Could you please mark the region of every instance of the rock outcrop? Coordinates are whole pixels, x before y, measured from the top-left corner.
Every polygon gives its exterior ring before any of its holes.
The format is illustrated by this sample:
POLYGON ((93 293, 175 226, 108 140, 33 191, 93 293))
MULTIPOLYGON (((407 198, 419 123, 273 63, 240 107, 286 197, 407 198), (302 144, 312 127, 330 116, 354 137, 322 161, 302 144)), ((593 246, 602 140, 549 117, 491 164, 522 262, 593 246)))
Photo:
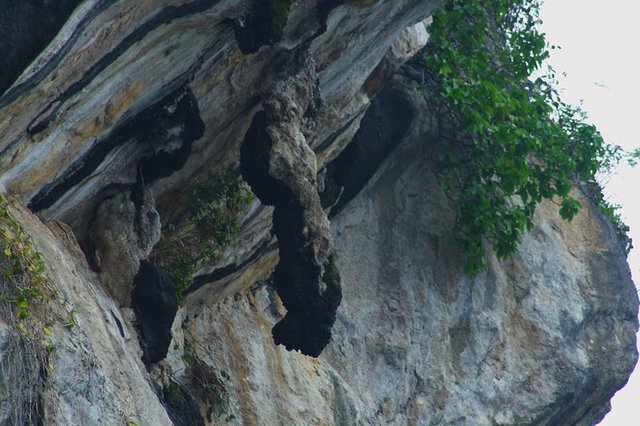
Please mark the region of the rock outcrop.
MULTIPOLYGON (((594 424, 607 412, 612 394, 624 384, 636 361, 637 297, 622 248, 611 225, 579 190, 575 192, 584 207, 572 222, 561 221, 554 203, 541 204, 517 254, 506 260, 490 259, 489 269, 473 278, 463 274, 461 253, 451 234, 456 211, 440 189, 432 168, 433 149, 442 144, 437 116, 427 96, 414 88, 411 67, 391 78, 428 40, 425 20, 442 2, 434 0, 388 1, 88 0, 47 6, 48 25, 23 47, 2 41, 0 45, 23 62, 2 62, 4 80, 0 85, 0 187, 10 201, 9 213, 26 229, 45 262, 48 279, 57 296, 48 303, 60 319, 38 331, 42 336, 25 346, 19 318, 7 314, 0 323, 0 400, 20 402, 22 408, 0 405, 0 422, 11 423, 21 419, 49 424, 308 424, 312 425, 443 424, 594 424), (205 184, 228 172, 240 172, 256 196, 247 212, 234 211, 241 223, 233 241, 197 272, 177 306, 170 273, 153 264, 155 244, 170 237, 180 247, 180 225, 193 215, 185 201, 194 183, 205 184), (30 380, 25 388, 10 386, 20 374, 30 380)), ((15 1, 1 20, 29 15, 35 0, 20 8, 15 1)), ((2 312, 14 312, 17 300, 2 300, 2 312)))

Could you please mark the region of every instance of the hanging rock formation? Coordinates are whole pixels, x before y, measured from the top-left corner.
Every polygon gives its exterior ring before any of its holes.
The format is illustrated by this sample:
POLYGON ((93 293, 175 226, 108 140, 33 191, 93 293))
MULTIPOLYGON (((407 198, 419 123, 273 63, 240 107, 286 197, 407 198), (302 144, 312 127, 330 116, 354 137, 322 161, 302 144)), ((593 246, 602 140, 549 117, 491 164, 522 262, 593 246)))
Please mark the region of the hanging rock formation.
POLYGON ((23 226, 42 256, 55 297, 47 303, 54 315, 32 332, 38 337, 26 345, 14 303, 3 301, 0 325, 0 361, 8 373, 0 378, 0 399, 19 403, 0 407, 0 424, 25 420, 50 424, 359 424, 595 424, 607 412, 612 394, 624 384, 636 361, 637 298, 622 247, 612 226, 578 189, 575 194, 584 207, 572 222, 561 221, 554 203, 541 204, 518 252, 509 260, 490 259, 489 269, 473 278, 463 274, 461 254, 451 235, 456 212, 439 187, 432 171, 432 150, 441 143, 438 117, 427 97, 410 83, 421 78, 410 65, 398 70, 427 43, 427 18, 443 2, 435 0, 302 0, 97 0, 12 2, 0 22, 23 19, 26 26, 48 22, 21 46, 3 32, 0 46, 5 54, 22 60, 0 62, 0 188, 9 202, 8 214, 23 226), (231 242, 210 253, 179 301, 156 246, 160 240, 179 252, 193 226, 193 189, 230 172, 241 173, 256 197, 246 212, 223 204, 207 206, 223 215, 230 209, 241 223, 231 242), (12 386, 18 376, 28 378, 27 387, 12 386))

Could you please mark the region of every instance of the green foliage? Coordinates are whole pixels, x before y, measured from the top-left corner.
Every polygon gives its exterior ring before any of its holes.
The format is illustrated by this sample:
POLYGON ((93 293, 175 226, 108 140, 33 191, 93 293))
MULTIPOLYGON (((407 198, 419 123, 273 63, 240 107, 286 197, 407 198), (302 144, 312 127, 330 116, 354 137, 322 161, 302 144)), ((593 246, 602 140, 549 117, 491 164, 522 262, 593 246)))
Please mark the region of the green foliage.
POLYGON ((640 148, 638 148, 626 154, 626 157, 628 164, 635 167, 638 163, 640 160, 640 148))
POLYGON ((55 349, 52 338, 54 331, 51 324, 67 312, 54 310, 54 302, 62 303, 48 276, 42 254, 38 252, 30 237, 16 217, 5 198, 0 194, 0 303, 0 317, 15 328, 10 346, 3 349, 10 362, 2 367, 3 380, 20 385, 21 392, 9 392, 4 404, 8 409, 8 423, 13 424, 45 424, 41 407, 41 399, 47 376, 53 373, 54 367, 51 361, 55 349))
POLYGON ((430 31, 431 39, 424 57, 427 70, 437 81, 436 96, 445 115, 451 119, 445 125, 454 137, 439 157, 438 168, 443 189, 458 206, 457 233, 466 258, 466 272, 473 275, 488 265, 484 241, 489 242, 500 259, 513 253, 521 239, 522 232, 532 227, 535 207, 542 199, 554 199, 560 204, 560 216, 571 221, 580 207, 580 203, 569 195, 574 183, 595 182, 595 174, 615 149, 606 145, 595 127, 585 122, 584 112, 562 102, 553 86, 553 70, 544 76, 529 80, 533 72, 538 70, 550 53, 544 35, 537 30, 539 0, 450 0, 435 16, 430 31))
POLYGON ((4 287, 2 296, 3 300, 9 300, 14 306, 16 310, 16 315, 19 320, 23 320, 28 317, 30 307, 35 304, 44 304, 52 297, 52 291, 47 284, 46 270, 42 255, 34 247, 29 237, 21 225, 10 213, 5 199, 0 195, 0 248, 2 252, 0 256, 0 265, 4 282, 9 284, 8 288, 4 287))
POLYGON ((281 40, 283 35, 283 31, 288 19, 290 9, 292 0, 268 0, 271 20, 271 26, 273 33, 273 42, 281 40))
POLYGON ((176 223, 169 224, 163 231, 162 239, 155 251, 156 262, 171 274, 176 282, 179 298, 191 283, 195 273, 206 264, 215 264, 219 259, 222 249, 232 243, 234 237, 240 229, 239 216, 245 213, 252 199, 252 194, 240 176, 234 173, 226 173, 210 184, 196 183, 188 187, 186 200, 188 213, 176 223))

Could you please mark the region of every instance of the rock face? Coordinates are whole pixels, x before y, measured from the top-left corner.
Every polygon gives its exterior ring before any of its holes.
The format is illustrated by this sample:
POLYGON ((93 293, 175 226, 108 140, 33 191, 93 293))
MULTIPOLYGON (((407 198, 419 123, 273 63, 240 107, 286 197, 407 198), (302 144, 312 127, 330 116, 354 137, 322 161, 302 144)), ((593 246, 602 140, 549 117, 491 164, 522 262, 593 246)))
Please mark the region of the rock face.
MULTIPOLYGON (((349 168, 338 174, 345 189, 362 181, 363 171, 384 148, 398 144, 370 177, 362 190, 334 214, 332 226, 344 297, 338 311, 332 342, 318 360, 287 354, 264 337, 270 326, 282 316, 282 307, 267 285, 207 308, 184 324, 186 338, 194 340, 210 364, 231 372, 234 412, 250 425, 266 417, 287 424, 303 417, 311 424, 596 424, 608 410, 613 391, 625 383, 637 357, 635 347, 638 301, 625 260, 624 250, 612 227, 586 197, 576 192, 584 207, 572 223, 561 220, 555 203, 543 203, 537 211, 534 230, 526 235, 517 254, 505 262, 492 258, 488 270, 473 278, 464 275, 462 256, 451 235, 455 213, 431 170, 431 153, 439 132, 422 98, 404 79, 397 79, 382 92, 367 114, 373 117, 401 108, 410 119, 406 127, 379 134, 381 139, 368 138, 374 153, 347 149, 335 162, 349 168), (233 313, 244 312, 240 321, 233 313)), ((364 127, 359 135, 370 134, 364 127)), ((363 126, 371 120, 365 116, 363 126)))
MULTIPOLYGON (((422 109, 402 140, 360 194, 332 220, 339 267, 343 278, 345 303, 340 307, 334 341, 326 358, 352 389, 368 389, 366 413, 377 413, 365 423, 422 424, 593 424, 599 421, 614 388, 605 390, 609 383, 623 384, 634 363, 637 298, 624 261, 623 249, 612 228, 594 206, 578 193, 584 208, 572 222, 562 221, 554 203, 543 203, 537 210, 534 229, 524 237, 518 253, 506 261, 491 260, 489 269, 473 278, 463 275, 460 253, 449 233, 456 215, 431 172, 430 149, 437 134, 422 109), (358 359, 358 363, 346 363, 347 359, 358 359)), ((399 79, 390 89, 398 94, 410 93, 399 79)), ((382 98, 380 108, 397 108, 391 96, 387 105, 382 98)), ((406 102, 420 105, 413 95, 406 102)))
MULTIPOLYGON (((594 424, 607 412, 612 394, 624 384, 635 363, 638 301, 622 248, 613 229, 586 197, 576 192, 584 207, 572 222, 562 222, 553 203, 540 204, 534 229, 524 237, 519 252, 506 262, 491 258, 489 269, 473 278, 462 273, 463 260, 451 234, 456 212, 439 188, 431 167, 433 147, 440 145, 438 119, 427 98, 413 88, 410 67, 391 80, 391 76, 428 41, 425 20, 441 2, 429 0, 395 1, 91 0, 59 3, 48 28, 24 50, 10 46, 12 54, 31 59, 59 27, 57 35, 31 64, 1 63, 12 77, 0 99, 0 189, 12 193, 10 213, 30 234, 59 296, 52 303, 56 311, 73 316, 46 327, 44 357, 19 361, 30 353, 20 343, 20 321, 7 313, 0 322, 1 400, 22 401, 31 421, 49 424, 331 424, 347 425, 406 424, 594 424), (153 264, 155 243, 171 234, 180 248, 180 237, 161 230, 192 215, 183 202, 192 183, 206 183, 229 171, 240 171, 257 197, 242 220, 234 242, 212 258, 218 261, 200 269, 177 307, 169 275, 153 264), (10 385, 23 369, 34 380, 23 390, 10 385)), ((19 409, 0 404, 0 420, 11 423, 19 409)), ((33 11, 13 5, 6 16, 16 19, 33 11)), ((14 313, 13 304, 3 301, 1 312, 14 313)))
MULTIPOLYGON (((32 365, 21 378, 3 376, 2 384, 5 389, 10 385, 9 393, 27 392, 27 376, 35 371, 37 378, 46 369, 46 384, 36 398, 40 401, 26 424, 37 424, 41 421, 53 425, 76 424, 120 424, 143 419, 150 424, 171 425, 169 418, 150 384, 149 375, 141 361, 141 352, 137 339, 137 334, 116 302, 103 289, 98 275, 90 270, 70 228, 61 223, 44 224, 27 210, 14 202, 10 212, 30 234, 36 247, 44 257, 49 278, 56 287, 58 294, 51 304, 61 314, 67 315, 52 327, 50 338, 53 348, 49 353, 48 361, 52 367, 32 365)), ((14 371, 30 359, 11 356, 15 348, 5 347, 2 353, 3 371, 14 371)), ((2 416, 3 424, 16 424, 16 417, 7 418, 7 413, 15 407, 3 407, 2 416)), ((12 327, 9 332, 10 339, 16 341, 21 329, 12 327)))

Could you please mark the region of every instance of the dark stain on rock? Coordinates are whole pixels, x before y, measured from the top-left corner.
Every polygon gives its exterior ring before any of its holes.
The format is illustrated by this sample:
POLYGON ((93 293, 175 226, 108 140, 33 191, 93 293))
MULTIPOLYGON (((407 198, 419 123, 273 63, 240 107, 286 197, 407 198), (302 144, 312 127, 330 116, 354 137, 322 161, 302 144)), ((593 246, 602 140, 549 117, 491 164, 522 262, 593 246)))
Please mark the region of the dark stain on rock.
POLYGON ((139 330, 143 352, 143 361, 148 365, 159 361, 165 358, 172 338, 171 329, 178 306, 175 283, 168 274, 146 260, 141 260, 140 268, 134 279, 134 287, 132 293, 132 306, 136 315, 136 319, 139 330))
POLYGON ((241 19, 236 21, 234 26, 235 36, 241 51, 245 54, 249 54, 257 52, 261 46, 271 45, 281 40, 287 22, 292 0, 258 0, 253 3, 251 10, 241 19))
MULTIPOLYGON (((96 62, 75 82, 54 99, 36 116, 28 127, 27 133, 34 135, 46 129, 66 102, 87 86, 106 68, 114 62, 129 49, 151 32, 161 26, 186 16, 203 12, 216 5, 221 0, 200 0, 177 6, 172 5, 159 10, 156 14, 138 26, 114 48, 96 62)), ((14 100, 20 93, 24 92, 24 88, 16 89, 0 97, 0 108, 14 100)), ((104 0, 96 10, 97 13, 103 8, 117 0, 104 0)), ((97 14, 91 14, 89 18, 94 19, 97 14)), ((42 80, 45 76, 39 75, 37 79, 42 80)), ((31 82, 28 87, 32 87, 36 82, 31 82)), ((77 37, 74 33, 73 43, 77 37)))
POLYGON ((0 94, 4 93, 9 87, 55 36, 76 6, 81 2, 78 0, 3 0, 0 20, 0 94))
POLYGON ((390 85, 383 88, 373 100, 362 121, 359 129, 351 142, 336 159, 327 166, 326 171, 324 190, 320 195, 323 208, 332 207, 330 217, 335 216, 349 201, 355 197, 371 178, 391 151, 397 146, 410 126, 416 114, 414 106, 401 91, 390 85))
POLYGON ((200 413, 198 405, 193 396, 184 385, 171 381, 169 385, 163 388, 162 397, 162 402, 172 422, 176 426, 204 426, 204 420, 200 413))
POLYGON ((31 199, 29 208, 36 212, 51 206, 69 190, 95 171, 113 149, 129 141, 134 141, 149 148, 150 154, 139 162, 138 170, 145 184, 149 184, 162 177, 166 177, 183 166, 191 151, 192 143, 203 135, 204 124, 199 115, 197 100, 188 87, 183 87, 173 92, 142 112, 130 118, 116 128, 105 138, 95 142, 89 150, 69 167, 62 177, 44 186, 42 190, 31 199), (169 147, 175 147, 171 152, 169 147))
POLYGON ((249 257, 238 264, 234 263, 216 269, 208 273, 194 277, 193 283, 184 291, 185 295, 192 293, 207 284, 223 279, 236 272, 244 270, 266 253, 274 248, 269 240, 265 240, 259 246, 254 249, 249 257))
POLYGON ((274 286, 287 311, 286 315, 272 330, 275 343, 282 344, 289 350, 299 350, 304 354, 317 357, 329 342, 331 337, 331 331, 341 299, 340 277, 331 255, 319 264, 318 255, 309 241, 311 233, 305 224, 306 207, 296 190, 270 174, 269 165, 273 142, 267 130, 268 119, 266 113, 260 111, 254 118, 241 147, 241 172, 257 197, 265 204, 274 205, 273 228, 278 240, 280 261, 274 272, 273 279, 274 286))

